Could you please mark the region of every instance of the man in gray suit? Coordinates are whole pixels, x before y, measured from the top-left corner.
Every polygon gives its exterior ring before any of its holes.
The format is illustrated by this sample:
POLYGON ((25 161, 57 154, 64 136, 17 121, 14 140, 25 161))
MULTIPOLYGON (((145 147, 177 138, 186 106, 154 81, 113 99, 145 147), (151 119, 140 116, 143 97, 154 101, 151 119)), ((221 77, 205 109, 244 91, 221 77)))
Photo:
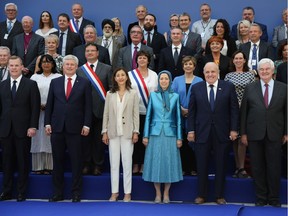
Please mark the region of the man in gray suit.
POLYGON ((84 161, 83 174, 87 174, 100 175, 103 167, 104 159, 104 146, 105 146, 102 142, 102 136, 101 136, 104 106, 105 101, 106 93, 111 86, 111 81, 112 73, 111 66, 98 61, 99 52, 98 47, 95 43, 87 43, 85 46, 85 55, 87 62, 83 65, 78 68, 76 72, 78 75, 87 79, 90 81, 92 88, 92 123, 89 135, 85 141, 83 148, 83 154, 84 161))
POLYGON ((111 64, 112 64, 112 68, 115 68, 118 58, 119 49, 123 46, 122 45, 118 43, 116 39, 112 36, 114 31, 115 31, 115 26, 114 22, 110 19, 104 19, 102 22, 102 26, 103 36, 99 37, 97 37, 96 43, 104 47, 108 50, 111 64))
POLYGON ((182 30, 183 36, 182 44, 186 47, 192 49, 194 54, 194 57, 200 57, 202 53, 203 49, 202 48, 202 40, 200 34, 196 33, 195 33, 189 30, 191 23, 191 18, 189 14, 188 13, 184 13, 180 15, 179 20, 179 25, 182 30))
POLYGON ((149 66, 150 69, 154 70, 155 66, 154 61, 154 55, 153 50, 152 48, 145 45, 141 44, 141 42, 143 38, 143 33, 141 27, 137 25, 136 25, 131 28, 130 33, 130 37, 132 42, 131 45, 126 46, 120 49, 117 63, 117 67, 124 67, 127 71, 131 71, 137 67, 137 65, 135 61, 132 60, 136 59, 136 55, 138 51, 142 50, 146 51, 150 54, 151 60, 149 66), (135 58, 132 57, 135 56, 135 58))
POLYGON ((22 25, 24 32, 14 37, 13 42, 12 51, 12 55, 14 55, 18 56, 22 59, 24 67, 23 70, 23 75, 29 78, 31 77, 34 72, 35 68, 36 58, 40 55, 44 54, 45 45, 44 38, 36 34, 32 31, 33 27, 33 19, 29 16, 24 16, 22 19, 22 25))
POLYGON ((249 148, 251 159, 252 174, 254 178, 256 193, 256 206, 263 206, 267 204, 277 207, 280 207, 279 195, 280 191, 281 163, 281 144, 287 142, 288 138, 287 133, 287 86, 283 83, 273 80, 274 68, 274 64, 272 60, 267 58, 263 58, 258 65, 260 80, 247 86, 242 101, 241 106, 240 131, 242 143, 247 146, 249 143, 249 148))
POLYGON ((287 30, 288 14, 288 8, 287 8, 283 10, 282 15, 283 24, 278 26, 274 28, 273 35, 272 44, 274 48, 277 48, 279 42, 284 40, 287 39, 287 34, 288 28, 287 30))

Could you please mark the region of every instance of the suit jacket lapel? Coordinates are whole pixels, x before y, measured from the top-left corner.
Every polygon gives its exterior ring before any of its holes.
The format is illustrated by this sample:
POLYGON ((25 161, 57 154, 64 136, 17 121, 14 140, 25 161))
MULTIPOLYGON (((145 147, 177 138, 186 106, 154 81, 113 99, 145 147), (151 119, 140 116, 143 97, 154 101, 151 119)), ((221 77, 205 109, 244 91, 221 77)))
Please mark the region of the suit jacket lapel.
POLYGON ((262 105, 265 107, 264 99, 262 91, 261 83, 259 80, 256 85, 256 92, 258 96, 259 100, 260 102, 261 100, 262 105))
POLYGON ((269 107, 273 105, 274 102, 275 104, 275 99, 276 101, 278 97, 275 95, 279 95, 280 91, 279 93, 279 90, 277 82, 274 81, 274 85, 272 95, 270 102, 268 106, 269 107))
MULTIPOLYGON (((26 78, 22 77, 17 89, 15 97, 15 101, 19 96, 20 95, 21 97, 21 91, 22 93, 25 86, 25 80, 24 79, 26 78)), ((10 91, 11 92, 11 96, 12 96, 12 92, 10 91)))
MULTIPOLYGON (((73 95, 77 92, 77 88, 78 88, 80 82, 79 81, 79 77, 77 76, 74 83, 69 97, 68 100, 72 97, 73 97, 73 95)), ((65 96, 66 98, 66 95, 64 91, 65 96)))

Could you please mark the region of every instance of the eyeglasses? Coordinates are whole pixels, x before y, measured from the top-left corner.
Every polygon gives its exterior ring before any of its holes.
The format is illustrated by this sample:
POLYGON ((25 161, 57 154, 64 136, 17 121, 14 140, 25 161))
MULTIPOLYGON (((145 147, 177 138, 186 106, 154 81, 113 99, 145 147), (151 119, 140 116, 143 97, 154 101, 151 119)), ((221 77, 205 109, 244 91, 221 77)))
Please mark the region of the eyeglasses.
POLYGON ((6 9, 7 12, 16 12, 16 9, 6 9))
POLYGON ((130 34, 142 34, 142 32, 140 31, 131 31, 130 34))

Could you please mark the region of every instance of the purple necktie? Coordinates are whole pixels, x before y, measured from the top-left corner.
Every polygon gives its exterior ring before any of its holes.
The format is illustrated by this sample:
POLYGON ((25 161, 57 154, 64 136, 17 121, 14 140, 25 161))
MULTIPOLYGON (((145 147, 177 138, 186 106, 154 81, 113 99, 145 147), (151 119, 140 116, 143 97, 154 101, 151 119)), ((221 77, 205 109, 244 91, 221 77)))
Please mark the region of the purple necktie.
POLYGON ((137 48, 139 47, 135 46, 134 49, 132 61, 132 70, 136 68, 137 68, 136 55, 137 57, 137 48))

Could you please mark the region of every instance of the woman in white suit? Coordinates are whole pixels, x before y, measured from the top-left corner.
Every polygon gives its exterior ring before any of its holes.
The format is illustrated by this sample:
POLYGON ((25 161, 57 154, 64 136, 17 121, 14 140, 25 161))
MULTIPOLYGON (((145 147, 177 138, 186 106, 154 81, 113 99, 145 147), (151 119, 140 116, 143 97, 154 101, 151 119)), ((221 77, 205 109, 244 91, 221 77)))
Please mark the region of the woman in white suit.
POLYGON ((138 140, 139 128, 139 102, 138 93, 131 88, 131 82, 129 78, 128 73, 124 68, 114 70, 111 90, 107 93, 104 110, 102 132, 103 135, 102 140, 106 145, 109 145, 109 154, 111 178, 111 187, 112 193, 109 201, 117 201, 119 194, 119 179, 120 157, 121 155, 123 170, 123 183, 125 195, 123 201, 127 202, 131 201, 132 175, 132 157, 134 145, 138 140))

